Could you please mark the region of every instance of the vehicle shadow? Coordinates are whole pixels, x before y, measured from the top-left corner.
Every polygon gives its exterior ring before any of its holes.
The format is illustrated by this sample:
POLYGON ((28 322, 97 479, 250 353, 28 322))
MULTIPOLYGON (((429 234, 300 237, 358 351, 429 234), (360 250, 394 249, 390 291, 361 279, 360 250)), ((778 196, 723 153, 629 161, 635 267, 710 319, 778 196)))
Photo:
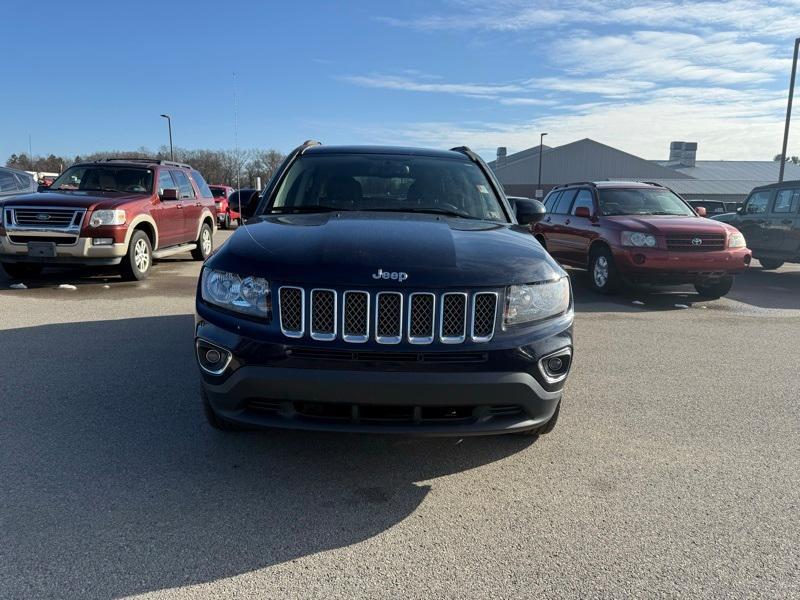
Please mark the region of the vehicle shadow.
POLYGON ((4 405, 0 425, 3 451, 0 455, 0 532, 0 587, 6 597, 67 598, 108 598, 212 581, 315 553, 360 542, 387 530, 412 514, 428 495, 427 480, 485 465, 525 450, 531 442, 520 437, 445 439, 274 432, 219 433, 206 426, 198 399, 198 378, 192 352, 192 316, 179 316, 61 324, 0 331, 0 344, 5 356, 0 392, 4 405))
POLYGON ((752 266, 739 276, 728 298, 757 307, 769 309, 800 309, 800 265, 786 265, 777 270, 765 270, 758 266, 752 266))

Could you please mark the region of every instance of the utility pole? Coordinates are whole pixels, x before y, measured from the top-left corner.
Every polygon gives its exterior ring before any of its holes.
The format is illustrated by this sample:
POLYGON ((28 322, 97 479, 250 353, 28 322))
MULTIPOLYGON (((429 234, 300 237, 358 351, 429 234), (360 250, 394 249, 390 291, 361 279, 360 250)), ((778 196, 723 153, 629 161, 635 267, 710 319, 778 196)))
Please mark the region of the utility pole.
POLYGON ((543 144, 543 140, 544 136, 549 135, 546 133, 540 133, 539 157, 538 182, 536 193, 536 198, 543 198, 542 181, 542 164, 543 144))
POLYGON ((170 155, 171 161, 174 161, 174 157, 173 144, 171 124, 171 119, 170 115, 166 114, 161 114, 160 116, 167 119, 168 123, 169 133, 170 155))
POLYGON ((796 38, 794 46, 794 50, 792 67, 790 81, 784 134, 779 175, 779 182, 783 182, 786 159, 788 140, 792 107, 794 89, 798 58, 798 52, 800 48, 800 38, 796 38))

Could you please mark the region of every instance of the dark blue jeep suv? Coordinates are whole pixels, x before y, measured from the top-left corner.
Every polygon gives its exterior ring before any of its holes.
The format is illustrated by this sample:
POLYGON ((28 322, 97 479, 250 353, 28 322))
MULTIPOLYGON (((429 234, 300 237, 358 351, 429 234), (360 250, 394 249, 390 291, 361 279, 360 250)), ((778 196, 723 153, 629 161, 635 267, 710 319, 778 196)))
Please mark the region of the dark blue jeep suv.
POLYGON ((572 362, 573 305, 569 277, 531 235, 527 226, 545 213, 538 201, 515 198, 512 206, 486 164, 467 147, 444 151, 386 147, 330 147, 308 141, 288 155, 253 206, 241 207, 247 221, 204 265, 197 293, 195 346, 202 379, 203 402, 210 425, 220 429, 262 427, 449 435, 516 433, 535 435, 551 431, 558 417, 563 386, 572 362))

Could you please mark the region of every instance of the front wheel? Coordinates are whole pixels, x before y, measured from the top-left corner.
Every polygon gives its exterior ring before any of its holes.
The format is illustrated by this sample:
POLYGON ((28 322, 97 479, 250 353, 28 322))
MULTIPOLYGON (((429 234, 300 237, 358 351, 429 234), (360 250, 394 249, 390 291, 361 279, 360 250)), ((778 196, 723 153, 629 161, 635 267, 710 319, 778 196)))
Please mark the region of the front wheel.
POLYGON ((725 295, 731 290, 734 280, 733 276, 729 275, 716 280, 707 281, 695 284, 695 288, 698 294, 706 298, 713 299, 717 299, 725 295))
POLYGON ((38 276, 41 273, 42 265, 29 263, 8 263, 4 262, 2 265, 3 269, 10 278, 15 279, 21 279, 38 276))
POLYGON ((225 230, 229 230, 231 227, 231 220, 230 213, 226 213, 223 222, 223 226, 221 227, 225 230))
POLYGON ((192 251, 192 257, 196 260, 203 261, 209 257, 213 249, 213 233, 211 228, 208 223, 204 223, 201 228, 199 236, 197 241, 195 250, 192 251))
POLYGON ((761 265, 763 270, 772 270, 780 268, 784 263, 784 261, 773 259, 764 258, 762 259, 758 259, 761 265))
POLYGON ((589 269, 590 282, 593 289, 597 292, 604 294, 612 294, 616 292, 619 287, 620 281, 614 259, 610 251, 604 247, 592 253, 590 258, 589 269))
POLYGON ((141 231, 135 231, 130 240, 128 251, 121 264, 122 277, 127 280, 142 280, 146 279, 152 266, 153 261, 152 254, 152 247, 149 239, 146 233, 141 231))

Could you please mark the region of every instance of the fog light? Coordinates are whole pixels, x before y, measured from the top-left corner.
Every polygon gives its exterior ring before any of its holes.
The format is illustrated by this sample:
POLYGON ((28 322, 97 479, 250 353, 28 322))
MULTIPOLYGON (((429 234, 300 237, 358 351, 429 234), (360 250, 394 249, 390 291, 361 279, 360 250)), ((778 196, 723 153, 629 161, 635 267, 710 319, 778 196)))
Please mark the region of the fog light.
POLYGON ((541 358, 538 363, 539 369, 544 378, 547 383, 552 384, 558 383, 564 380, 568 375, 570 368, 572 353, 571 348, 564 348, 560 350, 549 354, 541 358))
POLYGON ((563 366, 563 362, 561 358, 554 357, 547 360, 547 367, 550 372, 555 373, 560 372, 563 366))
POLYGON ((92 242, 94 246, 106 246, 113 245, 113 238, 93 238, 92 242))
POLYGON ((202 370, 213 375, 220 375, 227 369, 231 362, 233 357, 231 352, 223 348, 214 345, 199 338, 196 343, 196 353, 198 362, 202 370))
POLYGON ((646 259, 645 255, 641 254, 635 254, 633 258, 633 262, 638 265, 641 265, 645 263, 646 259))

